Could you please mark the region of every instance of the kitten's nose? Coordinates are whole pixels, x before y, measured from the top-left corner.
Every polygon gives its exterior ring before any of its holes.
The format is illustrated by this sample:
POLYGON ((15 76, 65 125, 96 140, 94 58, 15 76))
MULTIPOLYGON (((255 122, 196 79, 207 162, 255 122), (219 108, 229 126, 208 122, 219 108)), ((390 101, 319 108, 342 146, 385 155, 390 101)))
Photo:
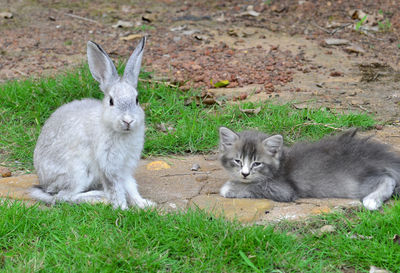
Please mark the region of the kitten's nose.
POLYGON ((241 172, 242 175, 245 179, 249 174, 249 173, 241 172))

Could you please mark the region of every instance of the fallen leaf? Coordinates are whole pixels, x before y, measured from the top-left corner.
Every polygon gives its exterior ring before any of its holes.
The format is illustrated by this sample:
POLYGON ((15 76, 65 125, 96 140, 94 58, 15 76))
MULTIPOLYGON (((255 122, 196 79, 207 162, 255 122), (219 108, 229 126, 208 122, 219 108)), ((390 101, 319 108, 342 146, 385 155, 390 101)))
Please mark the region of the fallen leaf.
POLYGON ((236 30, 234 29, 230 29, 227 31, 228 35, 235 37, 239 37, 239 36, 236 30))
POLYGON ((0 176, 3 177, 9 177, 11 176, 11 172, 8 168, 4 167, 1 167, 0 165, 0 176))
POLYGON ((320 228, 320 232, 323 233, 331 233, 335 231, 336 230, 335 226, 331 225, 324 225, 324 226, 320 228))
POLYGON ((156 123, 156 128, 161 131, 165 133, 169 133, 175 131, 174 127, 162 122, 163 123, 157 124, 156 123))
POLYGON ((238 96, 234 96, 233 99, 233 101, 244 100, 246 99, 248 95, 246 94, 248 93, 242 93, 238 96))
POLYGON ((347 52, 350 53, 357 53, 364 54, 365 52, 365 50, 361 47, 357 45, 353 44, 351 44, 351 45, 343 49, 347 52))
POLYGON ((151 162, 146 165, 146 169, 149 170, 153 171, 166 169, 170 169, 171 167, 166 162, 162 161, 154 161, 152 162, 151 162))
POLYGON ((350 43, 349 40, 343 39, 328 38, 324 40, 325 44, 328 45, 346 45, 350 43))
POLYGON ((125 37, 120 37, 120 40, 126 41, 133 40, 139 38, 140 38, 144 35, 138 34, 130 34, 132 35, 123 36, 125 37))
POLYGON ((197 182, 202 182, 207 180, 208 179, 208 175, 197 175, 196 174, 195 179, 197 182))
POLYGON ((187 106, 194 102, 197 104, 195 105, 199 105, 202 103, 206 105, 222 104, 220 103, 222 102, 217 101, 215 95, 212 93, 208 91, 204 91, 199 95, 201 96, 194 96, 189 98, 185 100, 184 105, 187 106))
POLYGON ((259 113, 261 111, 261 107, 260 106, 254 109, 245 109, 239 108, 240 111, 244 113, 255 114, 255 115, 259 113))
POLYGON ((142 16, 142 20, 150 23, 155 21, 157 19, 157 15, 155 14, 149 13, 147 13, 142 16))
POLYGON ((338 77, 343 76, 343 73, 338 71, 334 71, 330 73, 330 76, 334 77, 338 77))
POLYGON ((356 10, 352 10, 349 12, 350 16, 353 20, 360 20, 366 16, 367 14, 361 10, 357 9, 356 10))
POLYGON ((393 242, 396 244, 400 245, 400 235, 396 234, 395 234, 393 238, 393 242))
POLYGON ((257 17, 261 14, 260 13, 255 11, 253 6, 252 5, 248 5, 250 6, 247 6, 246 11, 239 14, 236 16, 250 16, 257 17))
POLYGON ((13 18, 13 14, 9 12, 0 12, 0 17, 7 19, 11 19, 13 18))
POLYGON ((347 238, 348 237, 351 239, 357 239, 368 240, 373 239, 373 236, 367 236, 359 234, 353 234, 349 236, 347 234, 347 238))
POLYGON ((213 84, 211 79, 211 83, 215 88, 219 88, 224 87, 228 85, 229 85, 230 82, 227 80, 225 80, 219 81, 213 84))
POLYGON ((182 25, 179 26, 170 28, 171 31, 177 32, 181 32, 183 30, 189 29, 188 28, 186 24, 182 25))
POLYGON ((119 20, 116 24, 112 25, 113 28, 127 28, 132 27, 135 25, 132 22, 119 20))
POLYGON ((292 104, 293 108, 298 109, 296 110, 300 110, 307 109, 308 108, 308 104, 306 103, 300 103, 296 104, 292 104))

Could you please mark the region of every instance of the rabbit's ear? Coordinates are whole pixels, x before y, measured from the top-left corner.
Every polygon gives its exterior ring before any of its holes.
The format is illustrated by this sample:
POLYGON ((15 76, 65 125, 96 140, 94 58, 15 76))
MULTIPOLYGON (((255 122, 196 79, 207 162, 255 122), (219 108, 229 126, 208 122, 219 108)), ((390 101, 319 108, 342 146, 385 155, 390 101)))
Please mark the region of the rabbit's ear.
POLYGON ((87 53, 89 68, 94 79, 100 83, 100 89, 105 91, 107 85, 111 85, 112 84, 119 79, 118 73, 112 61, 105 51, 103 50, 101 46, 91 41, 87 42, 87 53))
POLYGON ((141 62, 145 44, 146 42, 146 36, 141 39, 139 43, 130 57, 126 65, 123 77, 122 79, 127 82, 132 86, 137 89, 138 78, 141 66, 141 62))

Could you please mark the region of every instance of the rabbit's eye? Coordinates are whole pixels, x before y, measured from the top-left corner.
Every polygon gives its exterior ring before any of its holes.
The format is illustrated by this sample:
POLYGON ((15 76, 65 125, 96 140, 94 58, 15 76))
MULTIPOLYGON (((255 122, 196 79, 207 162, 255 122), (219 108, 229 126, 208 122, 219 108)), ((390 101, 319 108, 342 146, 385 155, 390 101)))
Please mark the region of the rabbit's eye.
POLYGON ((138 104, 139 100, 138 102, 138 97, 136 97, 136 104, 138 104))
POLYGON ((114 105, 113 98, 110 97, 109 103, 111 107, 112 106, 114 105))

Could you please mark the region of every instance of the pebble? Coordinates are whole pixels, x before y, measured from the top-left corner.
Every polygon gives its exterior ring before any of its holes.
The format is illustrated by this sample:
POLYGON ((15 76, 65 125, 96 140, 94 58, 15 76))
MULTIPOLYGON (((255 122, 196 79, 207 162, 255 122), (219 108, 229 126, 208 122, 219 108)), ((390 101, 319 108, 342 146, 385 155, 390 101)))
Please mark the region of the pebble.
POLYGON ((198 163, 194 163, 191 168, 191 171, 198 171, 200 169, 200 165, 198 163))
POLYGON ((9 177, 11 176, 11 172, 8 168, 4 167, 1 167, 0 165, 0 176, 3 177, 9 177))
POLYGON ((207 180, 208 179, 208 175, 196 175, 195 178, 196 181, 199 182, 203 182, 207 180))

